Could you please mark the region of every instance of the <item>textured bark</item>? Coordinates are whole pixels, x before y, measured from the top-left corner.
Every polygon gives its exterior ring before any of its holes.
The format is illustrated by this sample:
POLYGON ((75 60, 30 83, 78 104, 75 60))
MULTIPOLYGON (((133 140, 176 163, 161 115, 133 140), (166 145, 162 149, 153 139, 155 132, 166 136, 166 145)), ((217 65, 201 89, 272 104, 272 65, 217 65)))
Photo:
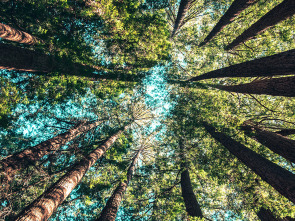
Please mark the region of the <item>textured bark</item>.
POLYGON ((290 139, 271 131, 264 130, 256 126, 249 123, 245 123, 245 125, 241 128, 254 139, 274 152, 278 154, 291 162, 295 163, 295 140, 290 139))
POLYGON ((184 151, 183 142, 184 141, 180 140, 179 144, 181 151, 181 157, 182 159, 181 168, 183 171, 181 174, 181 185, 182 195, 188 215, 195 217, 199 217, 201 218, 203 217, 200 205, 199 204, 194 193, 191 183, 189 172, 187 168, 186 157, 185 159, 184 151))
POLYGON ((27 33, 13 28, 7 25, 0 23, 0 38, 2 38, 6 40, 12 41, 25 44, 32 45, 38 43, 39 41, 37 38, 27 33))
POLYGON ((295 175, 281 167, 266 159, 261 156, 245 146, 234 140, 230 137, 220 132, 216 132, 214 127, 204 122, 203 124, 206 129, 211 135, 214 138, 230 151, 234 155, 242 162, 251 169, 265 181, 269 184, 281 194, 294 203, 295 201, 295 175))
POLYGON ((127 81, 132 81, 130 82, 138 81, 141 76, 127 74, 118 72, 109 73, 102 75, 94 73, 102 71, 104 70, 99 67, 86 65, 75 63, 70 62, 64 59, 61 59, 56 57, 31 50, 1 43, 0 44, 0 69, 1 69, 30 72, 35 72, 36 74, 45 75, 52 72, 58 72, 61 74, 83 77, 87 77, 95 79, 101 79, 105 80, 109 79, 127 81))
POLYGON ((131 181, 135 168, 135 166, 138 160, 141 150, 137 152, 137 153, 133 159, 131 164, 128 169, 127 174, 127 180, 119 184, 112 194, 112 195, 108 200, 100 215, 100 217, 96 220, 99 221, 115 221, 118 210, 124 194, 125 194, 127 188, 130 181, 131 181))
POLYGON ((240 44, 249 40, 253 38, 257 35, 261 33, 280 22, 289 18, 295 14, 295 1, 293 0, 284 0, 283 2, 278 5, 266 14, 250 27, 239 36, 231 43, 226 47, 226 51, 234 48, 240 44))
POLYGON ((194 77, 187 81, 197 81, 207 79, 215 78, 234 77, 254 77, 269 76, 282 75, 295 74, 295 49, 270 56, 257 59, 234 65, 202 74, 202 75, 194 77))
POLYGON ((224 15, 223 15, 219 21, 208 35, 200 45, 201 46, 205 45, 225 27, 231 23, 241 12, 253 4, 257 2, 257 0, 235 0, 231 5, 224 15))
POLYGON ((172 32, 172 35, 170 36, 174 37, 174 36, 179 29, 183 22, 186 14, 194 0, 181 0, 178 12, 177 17, 174 24, 174 28, 172 32))
POLYGON ((284 129, 282 130, 274 132, 278 134, 279 134, 283 136, 286 136, 295 134, 295 129, 284 129))
POLYGON ((99 125, 103 121, 96 121, 98 122, 90 123, 86 124, 85 122, 81 122, 68 131, 58 135, 35 146, 9 156, 3 159, 0 163, 1 167, 0 168, 0 173, 4 173, 8 178, 12 176, 17 171, 26 168, 33 163, 40 159, 44 156, 52 152, 58 150, 62 146, 73 139, 81 134, 86 132, 99 125))
POLYGON ((273 78, 264 80, 260 80, 254 81, 250 83, 237 85, 227 86, 219 86, 221 85, 212 86, 223 90, 233 92, 248 94, 263 94, 275 96, 295 97, 295 77, 285 77, 281 78, 273 78))
POLYGON ((16 217, 15 221, 44 221, 48 219, 58 207, 78 184, 82 179, 85 174, 89 169, 106 151, 116 140, 125 129, 121 129, 105 141, 105 142, 83 159, 77 163, 62 177, 47 190, 39 197, 28 206, 16 217))

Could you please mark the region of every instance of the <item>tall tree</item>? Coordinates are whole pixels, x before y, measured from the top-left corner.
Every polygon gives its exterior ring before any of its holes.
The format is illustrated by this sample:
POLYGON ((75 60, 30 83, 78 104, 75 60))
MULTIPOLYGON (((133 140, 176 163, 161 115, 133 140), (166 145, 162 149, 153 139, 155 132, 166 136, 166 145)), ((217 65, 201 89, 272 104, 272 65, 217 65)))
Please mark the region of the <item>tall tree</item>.
POLYGON ((244 10, 253 4, 257 2, 257 0, 234 0, 230 7, 229 8, 212 30, 204 40, 199 46, 202 46, 206 44, 215 36, 225 27, 229 24, 244 10))
POLYGON ((140 75, 136 75, 126 74, 123 72, 113 72, 106 74, 96 74, 96 72, 104 71, 104 69, 100 67, 93 66, 76 63, 50 55, 45 54, 31 50, 1 43, 0 44, 0 69, 3 69, 19 71, 34 72, 38 74, 45 74, 53 72, 58 72, 62 74, 72 75, 76 76, 93 78, 94 79, 111 79, 127 81, 138 81, 140 75))
POLYGON ((25 44, 32 45, 37 43, 40 42, 37 38, 28 33, 15 29, 8 25, 0 23, 0 38, 2 38, 6 40, 12 41, 25 44))
POLYGON ((142 150, 143 149, 138 150, 131 163, 127 171, 127 180, 124 181, 119 183, 119 184, 112 194, 112 195, 108 200, 105 207, 103 209, 97 221, 115 221, 120 204, 129 184, 132 178, 135 168, 135 166, 139 158, 139 157, 142 150))
POLYGON ((181 173, 181 185, 182 195, 185 205, 187 213, 191 216, 196 217, 202 218, 203 217, 201 209, 199 204, 194 193, 191 183, 189 172, 187 166, 186 157, 185 157, 183 140, 181 139, 180 138, 179 144, 181 151, 181 159, 182 157, 181 168, 182 172, 181 173))
POLYGON ((248 94, 263 94, 275 96, 295 97, 295 77, 285 77, 281 78, 274 78, 261 80, 257 80, 250 83, 243 84, 237 85, 223 86, 225 85, 215 85, 212 87, 215 87, 219 89, 231 92, 234 92, 248 94))
POLYGON ((250 136, 254 139, 267 147, 274 152, 280 155, 291 162, 295 163, 295 140, 290 139, 278 134, 274 132, 268 131, 261 128, 252 123, 253 122, 246 121, 242 127, 243 130, 250 136))
POLYGON ((78 162, 63 176, 39 197, 24 209, 22 211, 16 218, 15 221, 34 220, 47 220, 78 184, 82 179, 85 174, 89 169, 110 147, 117 139, 128 127, 126 126, 121 128, 115 133, 111 136, 101 145, 93 151, 83 159, 78 162))
POLYGON ((295 194, 294 190, 295 186, 295 175, 292 173, 284 169, 270 161, 264 158, 250 149, 236 141, 227 135, 220 132, 216 132, 215 128, 207 123, 203 121, 203 125, 209 134, 219 142, 225 147, 234 155, 247 166, 251 169, 265 181, 273 187, 281 194, 294 203, 295 201, 295 194))
POLYGON ((176 19, 175 21, 173 30, 171 36, 174 37, 177 32, 182 25, 183 22, 186 14, 190 8, 191 4, 196 0, 181 0, 179 8, 176 19))
POLYGON ((255 37, 257 35, 280 22, 287 19, 295 14, 295 4, 294 0, 284 0, 283 2, 278 5, 266 14, 250 27, 239 36, 231 43, 226 47, 226 50, 230 50, 236 47, 240 44, 255 37))
POLYGON ((233 77, 247 77, 266 76, 283 75, 294 74, 295 68, 295 49, 270 56, 257 59, 234 65, 220 69, 212 71, 206 73, 192 78, 187 81, 197 81, 201 80, 214 78, 233 77))
POLYGON ((39 144, 35 146, 16 153, 5 158, 0 162, 1 167, 0 172, 4 174, 8 179, 17 171, 23 169, 27 167, 38 160, 39 160, 44 156, 52 152, 57 150, 68 142, 72 140, 76 137, 98 126, 103 120, 100 120, 93 123, 89 123, 81 122, 79 123, 69 130, 54 137, 39 144))

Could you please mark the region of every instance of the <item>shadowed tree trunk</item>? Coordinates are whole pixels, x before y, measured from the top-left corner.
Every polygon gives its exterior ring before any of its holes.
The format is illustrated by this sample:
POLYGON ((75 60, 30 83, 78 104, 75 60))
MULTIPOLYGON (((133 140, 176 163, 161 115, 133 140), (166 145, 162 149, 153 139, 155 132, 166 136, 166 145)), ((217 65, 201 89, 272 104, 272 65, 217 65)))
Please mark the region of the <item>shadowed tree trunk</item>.
POLYGON ((286 136, 295 134, 295 129, 283 129, 279 131, 274 132, 278 134, 279 134, 283 136, 286 136))
POLYGON ((2 38, 6 40, 12 41, 25 44, 32 45, 38 43, 39 41, 37 38, 27 33, 13 28, 7 25, 0 23, 0 38, 2 38))
POLYGON ((213 85, 213 87, 215 87, 219 89, 231 92, 234 92, 248 94, 263 94, 275 96, 295 97, 295 77, 285 77, 281 78, 273 78, 264 80, 260 80, 254 81, 250 83, 237 85, 226 86, 218 85, 213 85))
POLYGON ((17 171, 26 168, 30 165, 39 160, 44 156, 52 152, 57 150, 68 142, 72 140, 79 135, 88 131, 98 126, 102 121, 102 120, 93 123, 89 123, 81 122, 79 123, 71 129, 66 132, 60 134, 35 146, 9 156, 3 159, 0 163, 0 173, 4 173, 5 177, 6 175, 8 179, 17 171))
POLYGON ((174 24, 174 30, 173 28, 172 35, 170 36, 174 37, 177 31, 178 31, 184 20, 185 16, 194 0, 181 0, 178 12, 177 17, 174 24))
POLYGON ((257 0, 235 0, 231 5, 224 15, 223 15, 219 21, 208 35, 200 45, 201 46, 205 45, 225 27, 231 23, 240 13, 251 5, 257 2, 257 0))
POLYGON ((272 212, 268 209, 261 208, 257 214, 257 215, 261 221, 294 221, 295 219, 290 217, 285 217, 281 219, 282 218, 276 218, 272 212))
POLYGON ((115 221, 118 210, 124 194, 125 194, 127 188, 130 181, 131 181, 135 168, 135 166, 137 162, 142 149, 137 152, 137 153, 133 159, 131 164, 128 169, 127 174, 127 180, 119 184, 112 194, 112 195, 108 200, 100 215, 100 217, 96 220, 99 221, 115 221))
POLYGON ((82 179, 85 174, 89 169, 110 147, 122 133, 127 127, 119 130, 114 134, 110 137, 101 145, 87 156, 75 164, 73 166, 69 171, 40 196, 28 206, 16 217, 15 221, 25 221, 29 220, 40 221, 44 221, 48 219, 58 207, 78 184, 82 179))
POLYGON ((181 156, 182 160, 181 164, 181 168, 183 171, 181 174, 181 185, 182 195, 188 215, 201 218, 203 217, 201 209, 199 204, 194 193, 191 183, 189 172, 187 166, 186 159, 184 153, 184 149, 183 142, 184 141, 180 140, 179 144, 181 151, 181 156))
POLYGON ((282 21, 287 19, 295 14, 295 1, 293 0, 284 0, 283 2, 278 5, 266 14, 250 27, 239 36, 231 43, 226 47, 226 51, 234 48, 240 44, 249 40, 273 26, 282 21))
POLYGON ((216 132, 214 127, 210 125, 205 122, 202 123, 206 129, 211 135, 214 138, 230 151, 234 155, 242 162, 254 172, 261 177, 261 179, 269 184, 281 194, 294 203, 295 201, 295 175, 281 167, 266 159, 261 156, 245 146, 234 140, 230 137, 220 132, 216 132))
POLYGON ((202 75, 194 77, 187 81, 197 81, 207 79, 217 78, 232 77, 254 77, 269 76, 282 75, 295 74, 295 49, 270 56, 257 59, 234 65, 202 74, 202 75))
POLYGON ((249 122, 245 122, 243 126, 241 128, 251 137, 274 152, 278 154, 291 162, 295 163, 295 141, 278 134, 274 132, 264 130, 256 126, 249 122))
POLYGON ((73 63, 63 59, 31 50, 1 43, 0 44, 0 69, 13 70, 17 71, 34 72, 40 75, 45 75, 52 72, 58 72, 62 74, 83 77, 87 77, 95 79, 109 79, 127 81, 138 81, 142 76, 138 75, 134 75, 117 72, 109 73, 101 75, 96 73, 104 70, 103 68, 94 66, 85 65, 77 63, 73 63))

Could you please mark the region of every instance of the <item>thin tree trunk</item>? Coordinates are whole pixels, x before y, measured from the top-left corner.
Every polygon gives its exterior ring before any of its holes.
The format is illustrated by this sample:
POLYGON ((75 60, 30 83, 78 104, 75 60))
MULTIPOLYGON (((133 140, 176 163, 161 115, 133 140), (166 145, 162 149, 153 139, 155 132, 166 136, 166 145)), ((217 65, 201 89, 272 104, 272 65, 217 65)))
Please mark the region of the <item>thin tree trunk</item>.
POLYGON ((44 221, 48 219, 58 207, 78 184, 89 169, 110 147, 122 133, 126 128, 118 130, 113 136, 108 138, 105 142, 83 159, 78 162, 63 176, 47 190, 40 196, 28 206, 16 217, 15 221, 25 221, 29 220, 40 221, 44 221))
POLYGON ((283 129, 279 131, 274 132, 278 134, 279 134, 283 136, 286 136, 295 134, 295 129, 283 129))
POLYGON ((257 0, 235 0, 231 5, 224 15, 223 15, 219 21, 212 30, 209 34, 199 46, 202 46, 206 44, 215 36, 220 32, 224 29, 223 28, 230 24, 241 12, 253 4, 257 2, 257 0))
POLYGON ((135 168, 135 166, 138 160, 141 150, 139 150, 133 159, 131 164, 128 169, 127 174, 127 180, 119 184, 112 194, 112 195, 108 200, 100 215, 100 217, 96 220, 99 221, 115 221, 120 204, 128 186, 128 185, 132 178, 135 168))
POLYGON ((247 166, 251 169, 265 181, 278 191, 281 194, 287 198, 295 204, 295 175, 261 156, 245 146, 234 140, 230 137, 220 132, 216 132, 215 128, 205 122, 203 124, 206 129, 211 135, 214 138, 218 141, 224 146, 234 155, 247 166))
POLYGON ((42 53, 27 49, 1 43, 0 44, 0 69, 13 70, 17 71, 34 72, 40 75, 45 75, 52 72, 58 72, 61 74, 83 77, 87 77, 95 79, 101 79, 106 80, 108 79, 137 82, 141 76, 133 75, 118 72, 108 73, 103 75, 95 73, 98 72, 103 71, 103 68, 94 66, 85 65, 77 63, 73 63, 66 60, 55 57, 51 55, 47 55, 42 53))
POLYGON ((295 49, 284 52, 263 58, 261 58, 234 65, 202 74, 202 75, 194 77, 187 81, 197 81, 207 79, 217 78, 232 77, 254 77, 269 76, 282 75, 295 74, 295 49))
POLYGON ((295 163, 295 141, 278 134, 274 132, 264 130, 250 123, 245 122, 245 123, 242 127, 242 129, 254 139, 263 145, 269 148, 269 149, 283 157, 289 161, 295 163))
POLYGON ((7 25, 0 23, 0 38, 2 38, 6 40, 12 41, 25 44, 32 45, 37 43, 40 42, 37 38, 27 33, 13 28, 8 25, 7 25))
POLYGON ((263 94, 275 96, 295 97, 295 78, 294 76, 292 77, 274 78, 254 81, 250 83, 244 84, 227 86, 217 85, 213 85, 213 87, 215 87, 219 89, 231 92, 234 92, 248 94, 263 94))
POLYGON ((186 157, 185 159, 183 142, 184 141, 180 140, 179 144, 181 151, 181 156, 182 160, 181 164, 181 168, 183 171, 181 174, 181 185, 182 195, 188 215, 201 218, 203 217, 202 213, 201 208, 197 200, 192 187, 189 172, 187 166, 186 157))
POLYGON ((279 219, 275 218, 275 217, 269 209, 267 209, 261 208, 257 214, 257 215, 261 221, 278 221, 282 219, 279 219))
POLYGON ((257 35, 261 33, 280 22, 289 18, 295 14, 295 1, 293 0, 284 0, 283 2, 278 5, 266 14, 250 27, 239 36, 231 43, 226 47, 226 50, 230 50, 234 48, 240 44, 249 40, 253 38, 257 35))
POLYGON ((183 22, 186 14, 188 11, 190 7, 191 3, 193 3, 194 0, 181 0, 178 12, 177 17, 174 24, 174 28, 172 32, 172 35, 170 36, 174 37, 174 36, 179 29, 183 22))
POLYGON ((82 122, 78 124, 71 129, 66 132, 60 134, 35 146, 16 153, 5 158, 0 162, 1 167, 0 172, 5 174, 9 180, 12 175, 17 171, 26 168, 33 163, 39 160, 44 156, 52 152, 57 150, 68 142, 72 140, 79 135, 88 131, 98 126, 102 122, 101 120, 93 123, 88 123, 82 122))

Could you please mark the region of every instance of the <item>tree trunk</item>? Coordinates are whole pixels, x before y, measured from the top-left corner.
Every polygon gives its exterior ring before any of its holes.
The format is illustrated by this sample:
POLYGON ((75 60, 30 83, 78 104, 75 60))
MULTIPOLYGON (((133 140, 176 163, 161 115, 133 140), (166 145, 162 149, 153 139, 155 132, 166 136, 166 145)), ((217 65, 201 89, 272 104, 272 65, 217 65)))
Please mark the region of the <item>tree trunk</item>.
POLYGON ((135 166, 138 160, 141 150, 139 150, 133 159, 131 164, 128 169, 127 174, 127 180, 119 184, 112 194, 112 195, 108 200, 100 215, 100 217, 96 220, 99 221, 115 221, 120 204, 128 186, 128 185, 132 178, 135 168, 135 166))
POLYGON ((224 15, 223 15, 219 21, 212 30, 209 34, 199 46, 202 46, 206 44, 215 36, 225 27, 231 23, 241 12, 253 4, 257 2, 257 0, 235 0, 231 5, 224 15))
POLYGON ((264 80, 260 80, 254 81, 250 83, 237 85, 225 86, 219 86, 221 85, 212 86, 219 89, 231 92, 234 92, 248 94, 263 94, 275 96, 295 97, 295 77, 293 76, 294 77, 273 78, 264 80))
POLYGON ((2 38, 6 40, 12 41, 25 44, 32 45, 38 43, 39 41, 37 38, 27 33, 13 28, 7 25, 0 23, 0 38, 2 38))
POLYGON ((0 173, 4 173, 9 179, 17 171, 26 168, 33 163, 39 160, 44 156, 52 152, 57 150, 68 142, 72 140, 79 135, 88 131, 98 126, 102 121, 95 121, 97 122, 87 124, 84 122, 79 123, 71 129, 66 132, 60 134, 35 146, 9 156, 3 159, 0 163, 1 167, 0 169, 0 173))
POLYGON ((187 166, 186 157, 185 159, 183 142, 184 141, 180 140, 179 144, 181 151, 181 156, 182 160, 181 164, 181 168, 183 171, 181 174, 181 185, 182 195, 188 215, 201 218, 203 217, 202 213, 201 208, 197 200, 192 187, 189 172, 187 166))
POLYGON ((126 128, 121 129, 112 136, 108 138, 105 142, 83 159, 78 162, 63 176, 47 190, 39 197, 22 211, 16 218, 15 220, 18 221, 35 220, 33 221, 44 221, 48 219, 58 207, 78 184, 82 179, 85 174, 89 169, 106 151, 116 140, 126 128))
POLYGON ((249 123, 245 123, 245 125, 241 127, 247 134, 260 143, 265 146, 269 148, 269 149, 283 157, 289 161, 295 163, 295 140, 292 140, 285 137, 274 132, 267 131, 249 123))
POLYGON ((211 135, 214 138, 218 141, 230 151, 234 155, 247 166, 251 169, 265 181, 269 184, 281 194, 294 203, 295 203, 295 175, 261 156, 245 146, 234 140, 230 137, 220 132, 216 132, 214 127, 211 126, 205 122, 202 123, 206 129, 211 135))
POLYGON ((183 22, 186 14, 189 9, 191 4, 194 0, 181 0, 178 12, 177 17, 174 24, 174 28, 172 32, 172 38, 174 37, 176 33, 179 29, 183 22))
POLYGON ((234 77, 254 77, 269 76, 282 75, 295 74, 295 49, 277 54, 270 56, 257 59, 234 65, 216 70, 194 77, 187 81, 197 81, 207 79, 215 78, 234 77))
POLYGON ((226 50, 230 50, 234 48, 240 44, 249 40, 253 38, 257 35, 261 33, 280 22, 287 19, 295 14, 295 1, 293 0, 284 0, 283 2, 278 5, 266 14, 250 27, 239 36, 231 43, 226 47, 226 50))
POLYGON ((274 132, 278 134, 279 134, 283 136, 286 136, 295 134, 295 129, 283 129, 279 131, 274 132))
POLYGON ((42 53, 27 49, 5 44, 0 43, 0 69, 13 70, 17 71, 34 72, 40 75, 45 75, 52 72, 58 72, 62 74, 81 77, 87 77, 95 79, 112 80, 118 80, 135 82, 139 80, 140 76, 118 72, 108 73, 103 75, 99 74, 96 74, 97 72, 104 71, 102 67, 91 66, 77 63, 73 63, 66 60, 55 57, 51 55, 47 55, 42 53))
POLYGON ((267 209, 261 208, 257 214, 257 215, 261 221, 278 221, 282 219, 279 219, 275 218, 275 217, 269 209, 267 209))

